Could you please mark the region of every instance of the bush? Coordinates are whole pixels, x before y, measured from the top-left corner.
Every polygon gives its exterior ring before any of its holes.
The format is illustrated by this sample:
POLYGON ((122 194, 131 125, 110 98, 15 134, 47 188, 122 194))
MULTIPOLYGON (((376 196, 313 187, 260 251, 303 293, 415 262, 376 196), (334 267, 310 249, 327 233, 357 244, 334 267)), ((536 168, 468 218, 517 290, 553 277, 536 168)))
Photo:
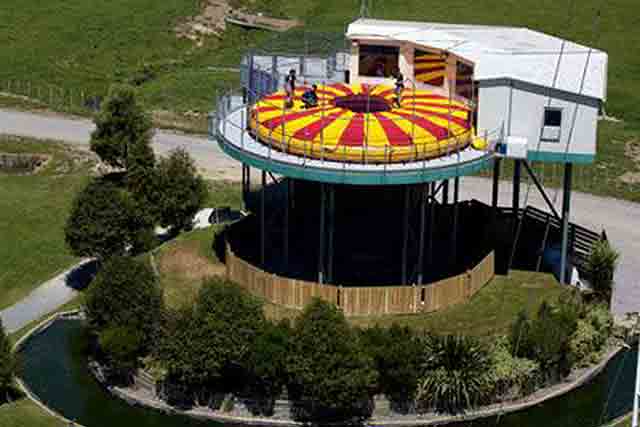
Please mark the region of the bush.
POLYGON ((464 336, 435 336, 427 340, 424 368, 424 373, 420 381, 417 397, 417 402, 421 410, 434 409, 439 412, 455 413, 462 412, 483 403, 487 402, 492 392, 493 381, 491 371, 492 363, 487 347, 475 338, 464 336))
POLYGON ((578 321, 576 329, 570 338, 568 351, 571 363, 583 367, 596 363, 603 349, 605 348, 607 340, 611 334, 613 325, 613 321, 608 309, 605 305, 598 305, 588 311, 585 318, 578 321))
POLYGON ((126 254, 128 249, 135 251, 146 248, 140 246, 142 236, 148 235, 152 230, 152 224, 138 213, 138 206, 129 193, 107 178, 93 180, 77 195, 74 201, 71 212, 65 227, 65 240, 74 254, 81 257, 95 257, 102 261, 112 256, 120 256, 126 254))
POLYGON ((112 328, 127 328, 140 334, 139 346, 136 352, 142 353, 149 349, 152 343, 157 337, 158 327, 163 308, 161 292, 153 272, 147 264, 128 257, 116 257, 107 262, 91 284, 85 296, 85 308, 90 327, 100 335, 107 329, 113 329, 110 333, 110 342, 127 334, 123 334, 122 330, 112 328))
POLYGON ((172 151, 169 157, 161 160, 158 165, 155 175, 155 191, 147 195, 148 204, 155 208, 160 224, 164 227, 169 227, 174 234, 185 229, 189 229, 192 225, 194 216, 202 207, 208 195, 208 188, 203 178, 199 176, 194 162, 187 152, 182 149, 172 151))
POLYGON ((211 394, 216 393, 241 390, 243 385, 244 363, 255 340, 264 326, 265 322, 261 304, 237 286, 222 280, 213 278, 205 281, 193 309, 179 312, 171 316, 157 352, 167 370, 169 380, 187 388, 198 401, 211 400, 211 394))
POLYGON ((424 340, 407 327, 401 327, 395 324, 388 328, 375 327, 362 330, 361 334, 364 346, 375 362, 379 377, 379 387, 378 392, 384 393, 391 402, 395 411, 407 412, 412 409, 418 385, 418 380, 421 375, 421 363, 423 355, 424 340))
POLYGON ((611 247, 608 241, 603 239, 597 242, 594 246, 588 259, 587 266, 593 289, 601 299, 609 303, 612 295, 613 279, 619 257, 619 253, 611 247))
POLYGON ((495 390, 495 400, 503 398, 518 398, 534 391, 540 372, 539 364, 535 361, 524 358, 512 356, 509 340, 506 338, 499 338, 495 343, 490 353, 492 364, 491 370, 492 374, 493 387, 495 390))
POLYGON ((8 336, 6 334, 0 318, 0 403, 10 401, 14 391, 14 376, 16 373, 17 365, 17 361, 16 357, 12 351, 8 336))
POLYGON ((357 334, 348 324, 342 312, 332 304, 316 299, 308 305, 296 321, 293 336, 292 349, 288 361, 289 382, 288 386, 289 396, 294 402, 294 417, 300 421, 331 422, 360 421, 370 416, 372 409, 372 399, 376 388, 377 374, 372 359, 364 350, 357 334))

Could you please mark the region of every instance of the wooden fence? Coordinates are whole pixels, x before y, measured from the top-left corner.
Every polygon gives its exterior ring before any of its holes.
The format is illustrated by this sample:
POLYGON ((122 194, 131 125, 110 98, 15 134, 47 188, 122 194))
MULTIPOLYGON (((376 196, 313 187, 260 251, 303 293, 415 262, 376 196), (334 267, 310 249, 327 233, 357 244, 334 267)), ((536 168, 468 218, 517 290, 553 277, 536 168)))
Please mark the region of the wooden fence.
POLYGON ((472 269, 462 274, 444 279, 432 284, 417 286, 361 287, 346 287, 330 285, 322 285, 317 283, 280 277, 263 271, 236 256, 227 243, 226 248, 226 260, 227 278, 243 287, 252 294, 276 304, 290 308, 301 309, 315 297, 338 305, 347 316, 381 315, 386 314, 404 314, 437 311, 466 301, 494 277, 494 255, 493 251, 472 269))

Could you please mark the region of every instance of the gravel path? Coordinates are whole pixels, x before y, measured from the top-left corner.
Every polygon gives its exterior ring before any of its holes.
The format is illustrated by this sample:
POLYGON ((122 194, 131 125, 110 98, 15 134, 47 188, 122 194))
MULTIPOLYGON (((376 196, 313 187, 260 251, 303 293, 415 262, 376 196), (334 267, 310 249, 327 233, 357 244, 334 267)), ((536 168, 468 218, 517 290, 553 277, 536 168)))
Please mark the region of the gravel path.
MULTIPOLYGON (((613 298, 612 307, 615 314, 640 311, 640 204, 616 199, 575 192, 572 196, 572 221, 597 231, 605 229, 612 243, 621 253, 620 265, 616 275, 616 287, 613 298)), ((0 133, 66 141, 73 144, 87 146, 94 123, 88 120, 67 118, 56 115, 46 115, 0 109, 0 133)), ((178 147, 185 147, 194 158, 198 166, 207 177, 239 180, 241 172, 240 164, 224 155, 217 144, 200 137, 195 137, 157 130, 153 142, 154 150, 160 155, 178 147)), ((0 313, 4 321, 7 312, 21 319, 16 325, 28 319, 37 319, 44 308, 55 307, 67 291, 61 290, 59 276, 40 287, 25 300, 0 313), (51 302, 43 302, 50 295, 51 302), (51 282, 58 283, 55 287, 51 282)), ((489 201, 491 189, 490 180, 466 176, 461 182, 461 197, 489 201)), ((505 205, 511 202, 511 184, 504 181, 501 185, 500 200, 505 205)), ((548 210, 541 198, 532 187, 528 202, 533 205, 548 210)), ((525 185, 521 195, 523 203, 527 194, 525 185)), ((559 208, 561 193, 557 199, 559 208)))

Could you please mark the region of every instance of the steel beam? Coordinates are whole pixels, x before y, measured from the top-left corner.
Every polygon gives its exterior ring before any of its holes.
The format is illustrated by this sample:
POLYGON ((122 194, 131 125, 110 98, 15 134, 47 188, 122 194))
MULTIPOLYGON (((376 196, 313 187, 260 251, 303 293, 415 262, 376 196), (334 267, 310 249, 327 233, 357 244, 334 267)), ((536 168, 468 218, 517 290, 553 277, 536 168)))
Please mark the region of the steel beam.
POLYGON ((324 267, 325 269, 324 258, 325 222, 325 217, 326 209, 325 205, 326 201, 325 186, 326 184, 320 182, 320 207, 319 216, 320 214, 319 223, 319 242, 318 265, 318 283, 324 284, 324 267))
POLYGON ((562 221, 561 228, 562 237, 561 252, 561 260, 560 283, 567 283, 566 270, 567 264, 569 221, 570 212, 571 190, 572 184, 571 180, 572 176, 572 163, 566 163, 564 168, 563 189, 562 221))
POLYGON ((409 218, 410 200, 410 186, 405 184, 404 193, 404 199, 403 222, 403 235, 402 258, 402 267, 401 284, 406 286, 407 282, 407 273, 408 251, 409 218))

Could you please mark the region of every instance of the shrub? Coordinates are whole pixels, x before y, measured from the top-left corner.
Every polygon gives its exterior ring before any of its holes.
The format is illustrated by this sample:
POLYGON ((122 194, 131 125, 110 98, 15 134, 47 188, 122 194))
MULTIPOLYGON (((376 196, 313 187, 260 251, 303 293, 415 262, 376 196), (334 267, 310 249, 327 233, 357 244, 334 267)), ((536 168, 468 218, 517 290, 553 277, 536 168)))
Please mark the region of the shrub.
POLYGON ((151 119, 136 99, 135 89, 126 85, 114 85, 109 89, 109 94, 100 111, 94 120, 96 127, 91 136, 91 150, 95 152, 103 162, 113 167, 124 169, 129 173, 153 167, 154 161, 153 152, 151 148, 152 124, 151 119))
MULTIPOLYGON (((137 351, 141 353, 149 349, 152 342, 157 336, 159 320, 162 314, 162 298, 160 290, 153 272, 147 264, 129 257, 116 257, 107 262, 91 284, 85 296, 85 308, 90 327, 99 334, 108 329, 119 328, 127 328, 140 334, 140 339, 135 341, 140 345, 137 351)), ((111 341, 124 335, 122 330, 115 329, 110 332, 111 341)))
POLYGON ((421 372, 421 361, 423 357, 424 340, 419 337, 408 327, 401 327, 395 324, 388 328, 375 327, 362 330, 361 334, 364 347, 369 353, 375 362, 379 377, 379 387, 378 391, 384 393, 391 402, 395 410, 403 412, 409 411, 413 405, 421 372))
POLYGON ((194 161, 184 149, 178 149, 171 152, 168 158, 164 158, 159 162, 155 175, 155 191, 146 195, 148 201, 156 210, 160 224, 164 227, 170 227, 172 232, 176 233, 184 229, 190 229, 194 216, 201 208, 208 195, 208 188, 203 178, 199 176, 194 161))
POLYGON ((372 397, 375 392, 377 376, 373 361, 364 350, 357 334, 348 324, 342 312, 332 304, 316 299, 308 305, 296 321, 293 336, 292 349, 288 362, 289 381, 288 388, 289 394, 294 403, 294 418, 303 421, 341 421, 360 421, 370 416, 372 409, 372 397))
POLYGON ((16 373, 17 365, 17 360, 15 355, 12 351, 8 336, 6 334, 0 318, 0 403, 10 401, 14 390, 13 378, 16 373))
POLYGON ((561 376, 567 373, 571 367, 572 360, 569 356, 569 340, 577 327, 579 318, 584 314, 584 306, 579 295, 571 293, 560 298, 556 306, 544 301, 540 306, 535 319, 529 320, 525 313, 520 313, 518 317, 512 326, 510 334, 510 342, 513 355, 537 361, 543 374, 549 378, 561 376))
POLYGON ((186 388, 201 401, 211 398, 211 394, 241 389, 243 385, 243 371, 244 363, 255 340, 265 323, 261 305, 252 297, 235 285, 219 279, 211 279, 204 281, 194 308, 173 314, 167 323, 163 338, 157 353, 167 370, 169 380, 186 388))
POLYGON ((513 356, 509 340, 505 337, 497 339, 491 350, 492 370, 491 368, 493 385, 496 400, 504 397, 511 398, 515 398, 523 396, 533 391, 540 373, 539 364, 535 361, 520 357, 513 356))
POLYGON ((129 193, 110 180, 102 178, 93 180, 75 198, 70 215, 65 226, 65 240, 72 251, 76 256, 87 257, 97 257, 101 262, 112 256, 120 256, 126 254, 128 249, 135 251, 140 249, 141 237, 152 231, 152 224, 147 221, 144 216, 138 215, 138 206, 129 193))
POLYGON ((587 312, 585 318, 578 321, 576 329, 570 339, 568 349, 571 363, 582 367, 590 365, 598 361, 598 357, 604 348, 609 337, 613 326, 613 321, 608 309, 605 305, 597 305, 587 312))
POLYGON ((619 257, 619 253, 611 247, 608 241, 603 239, 597 242, 594 246, 588 259, 587 266, 593 289, 600 298, 609 303, 611 298, 614 274, 616 269, 619 257))
POLYGON ((464 336, 436 336, 430 338, 427 342, 424 366, 424 373, 420 381, 417 397, 417 402, 421 410, 434 409, 439 412, 456 413, 464 411, 487 401, 492 391, 493 382, 491 376, 491 360, 487 347, 475 338, 464 336))

